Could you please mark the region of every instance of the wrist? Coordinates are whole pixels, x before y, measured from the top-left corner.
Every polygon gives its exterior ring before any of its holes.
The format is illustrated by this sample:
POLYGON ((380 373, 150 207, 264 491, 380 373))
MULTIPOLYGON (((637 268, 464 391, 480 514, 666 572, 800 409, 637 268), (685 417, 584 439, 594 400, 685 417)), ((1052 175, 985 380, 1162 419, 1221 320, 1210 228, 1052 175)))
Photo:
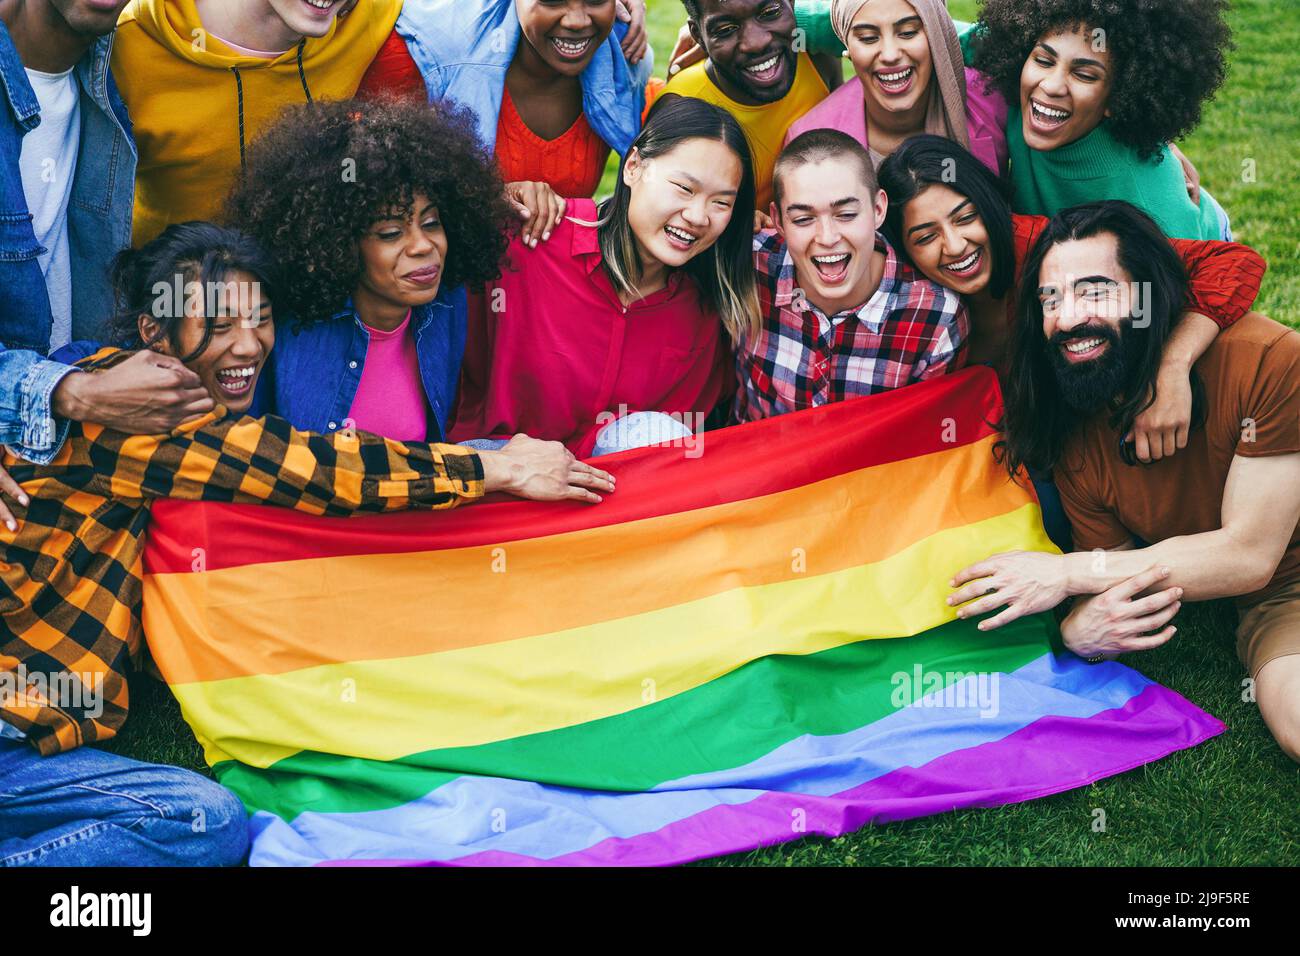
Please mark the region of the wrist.
POLYGON ((1068 597, 1087 593, 1088 589, 1084 581, 1084 577, 1090 570, 1084 563, 1085 559, 1092 558, 1090 554, 1082 552, 1072 552, 1060 556, 1064 566, 1065 591, 1068 597))
POLYGON ((1177 380, 1189 378, 1193 363, 1192 357, 1188 354, 1168 354, 1162 357, 1157 376, 1161 379, 1173 378, 1177 380))
POLYGON ((62 378, 51 395, 51 411, 55 417, 78 421, 85 421, 93 405, 92 394, 95 383, 94 375, 75 370, 62 378))
POLYGON ((1099 652, 1089 644, 1086 633, 1081 633, 1078 627, 1078 616, 1082 605, 1076 604, 1059 624, 1059 631, 1063 645, 1067 651, 1091 663, 1097 662, 1099 652))
POLYGON ((478 452, 484 475, 484 493, 513 491, 519 484, 519 469, 506 452, 483 450, 478 452))

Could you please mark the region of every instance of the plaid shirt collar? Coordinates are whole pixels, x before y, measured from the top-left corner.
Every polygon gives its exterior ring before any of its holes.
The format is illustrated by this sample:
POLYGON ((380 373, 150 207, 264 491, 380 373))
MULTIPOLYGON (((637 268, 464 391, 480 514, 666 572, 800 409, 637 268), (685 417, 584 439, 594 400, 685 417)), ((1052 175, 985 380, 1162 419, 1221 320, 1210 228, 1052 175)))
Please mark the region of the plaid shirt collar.
MULTIPOLYGON (((862 322, 874 333, 879 333, 890 311, 889 305, 898 284, 900 265, 897 254, 881 233, 876 231, 874 250, 885 254, 886 262, 879 285, 871 297, 859 306, 828 316, 807 298, 802 301, 807 310, 833 325, 851 316, 862 322)), ((768 273, 764 276, 771 291, 773 305, 784 312, 791 311, 799 291, 795 265, 787 243, 780 241, 781 262, 775 273, 768 273)), ((760 268, 760 275, 767 271, 760 268)))

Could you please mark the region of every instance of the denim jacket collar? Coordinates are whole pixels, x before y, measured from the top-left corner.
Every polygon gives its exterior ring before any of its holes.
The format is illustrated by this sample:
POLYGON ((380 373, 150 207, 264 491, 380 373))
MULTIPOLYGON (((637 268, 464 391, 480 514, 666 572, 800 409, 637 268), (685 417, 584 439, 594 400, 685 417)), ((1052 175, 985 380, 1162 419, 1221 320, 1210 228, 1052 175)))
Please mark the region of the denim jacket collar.
MULTIPOLYGON (((24 66, 4 22, 0 21, 0 84, 3 88, 9 109, 16 121, 27 132, 40 124, 40 109, 38 100, 28 81, 24 66)), ((108 83, 113 33, 96 39, 76 65, 75 71, 81 90, 106 112, 114 110, 108 91, 108 83)))
MULTIPOLYGON (((417 336, 432 320, 446 310, 453 309, 454 305, 448 301, 454 291, 443 288, 432 302, 411 308, 411 332, 417 336)), ((332 319, 337 320, 350 318, 359 330, 368 336, 370 331, 361 320, 350 296, 342 308, 333 314, 332 319)))
POLYGON ((23 64, 6 26, 0 20, 0 84, 3 88, 9 110, 18 124, 26 131, 34 129, 40 121, 38 100, 28 81, 23 64))

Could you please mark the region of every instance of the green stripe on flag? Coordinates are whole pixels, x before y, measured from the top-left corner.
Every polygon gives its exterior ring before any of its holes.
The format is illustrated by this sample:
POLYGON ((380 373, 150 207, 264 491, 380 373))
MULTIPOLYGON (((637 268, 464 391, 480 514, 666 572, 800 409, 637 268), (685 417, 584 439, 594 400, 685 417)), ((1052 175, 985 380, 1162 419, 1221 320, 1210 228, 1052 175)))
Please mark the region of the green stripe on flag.
MULTIPOLYGON (((432 750, 389 762, 304 751, 262 770, 227 761, 213 767, 219 781, 241 797, 250 810, 265 810, 291 821, 299 812, 362 812, 403 805, 464 774, 517 778, 560 786, 613 791, 643 791, 672 779, 742 766, 803 735, 837 735, 859 728, 894 713, 901 674, 910 681, 918 667, 928 681, 942 679, 944 687, 968 673, 1010 672, 1048 652, 1056 630, 1051 615, 1037 615, 984 634, 976 629, 976 620, 957 620, 911 638, 861 641, 809 655, 776 655, 755 660, 702 686, 628 712, 579 725, 477 746, 432 750)), ((641 697, 643 687, 628 689, 641 697)))

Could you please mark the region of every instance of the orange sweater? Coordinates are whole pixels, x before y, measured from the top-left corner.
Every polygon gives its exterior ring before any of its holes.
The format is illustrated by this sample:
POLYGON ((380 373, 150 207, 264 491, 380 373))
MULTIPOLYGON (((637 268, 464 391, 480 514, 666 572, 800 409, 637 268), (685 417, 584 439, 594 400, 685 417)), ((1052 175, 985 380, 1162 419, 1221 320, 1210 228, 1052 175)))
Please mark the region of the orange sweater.
POLYGON ((545 140, 529 129, 518 113, 507 89, 504 89, 496 140, 495 153, 501 173, 506 182, 525 181, 547 182, 559 195, 568 198, 592 198, 600 183, 610 148, 591 127, 585 115, 581 114, 567 131, 554 140, 545 140))

